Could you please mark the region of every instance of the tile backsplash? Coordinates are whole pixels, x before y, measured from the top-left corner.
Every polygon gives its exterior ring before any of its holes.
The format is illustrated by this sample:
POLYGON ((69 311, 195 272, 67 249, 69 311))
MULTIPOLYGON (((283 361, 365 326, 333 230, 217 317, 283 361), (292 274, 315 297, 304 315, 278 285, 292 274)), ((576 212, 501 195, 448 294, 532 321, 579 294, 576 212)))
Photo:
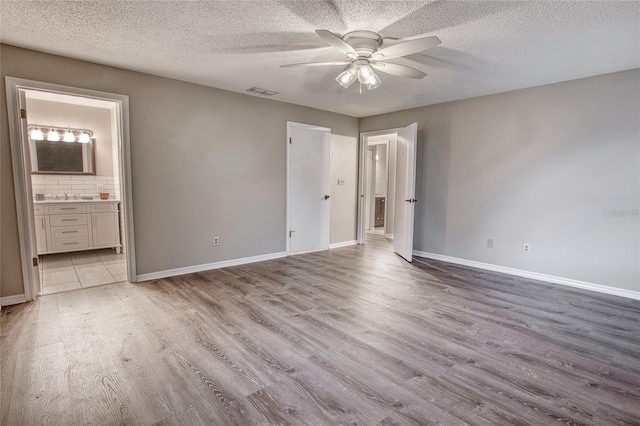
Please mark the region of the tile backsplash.
POLYGON ((54 175, 39 174, 31 176, 33 194, 54 195, 64 195, 65 191, 69 194, 78 194, 93 195, 97 196, 99 192, 106 192, 110 193, 110 198, 120 199, 119 181, 112 176, 78 175, 54 175))

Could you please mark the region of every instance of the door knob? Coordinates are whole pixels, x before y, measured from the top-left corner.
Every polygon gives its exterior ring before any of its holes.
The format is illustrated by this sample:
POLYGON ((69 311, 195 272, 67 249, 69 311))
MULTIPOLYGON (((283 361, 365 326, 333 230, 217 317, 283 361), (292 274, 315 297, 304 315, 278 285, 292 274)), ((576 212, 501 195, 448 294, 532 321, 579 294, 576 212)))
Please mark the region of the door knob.
POLYGON ((331 197, 329 195, 325 195, 324 198, 326 200, 327 200, 331 197))

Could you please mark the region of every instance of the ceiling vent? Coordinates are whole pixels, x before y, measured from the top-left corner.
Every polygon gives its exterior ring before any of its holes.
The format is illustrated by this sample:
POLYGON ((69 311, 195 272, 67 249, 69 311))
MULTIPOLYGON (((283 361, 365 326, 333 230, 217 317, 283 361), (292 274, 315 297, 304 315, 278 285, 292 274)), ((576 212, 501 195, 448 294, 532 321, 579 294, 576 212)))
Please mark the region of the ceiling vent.
POLYGON ((256 87, 252 87, 246 90, 249 92, 255 94, 266 96, 273 96, 279 93, 279 92, 272 91, 256 87))

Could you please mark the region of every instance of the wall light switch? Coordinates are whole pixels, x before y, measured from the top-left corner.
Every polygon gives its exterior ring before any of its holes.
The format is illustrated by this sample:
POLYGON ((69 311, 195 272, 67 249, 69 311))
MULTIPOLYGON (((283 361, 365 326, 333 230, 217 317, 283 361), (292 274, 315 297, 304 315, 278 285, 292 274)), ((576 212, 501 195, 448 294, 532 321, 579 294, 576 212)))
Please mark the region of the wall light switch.
POLYGON ((487 242, 487 247, 492 248, 494 247, 494 240, 492 239, 488 239, 487 242))
POLYGON ((345 185, 345 180, 343 179, 338 178, 337 183, 339 185, 345 185))

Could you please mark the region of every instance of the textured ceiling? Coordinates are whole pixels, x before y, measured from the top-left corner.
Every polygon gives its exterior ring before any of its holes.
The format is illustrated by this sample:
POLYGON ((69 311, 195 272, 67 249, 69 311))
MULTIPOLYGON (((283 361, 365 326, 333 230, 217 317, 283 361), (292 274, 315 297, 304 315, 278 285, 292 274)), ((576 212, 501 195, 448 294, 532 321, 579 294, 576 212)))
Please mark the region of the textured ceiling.
POLYGON ((105 1, 1 1, 0 39, 3 43, 241 92, 254 85, 279 92, 274 99, 360 117, 640 67, 640 2, 541 2, 478 2, 368 1, 361 0, 293 1, 133 1, 127 2, 105 1), (358 93, 357 84, 346 90, 333 81, 342 67, 280 68, 280 64, 343 59, 342 55, 328 46, 314 33, 314 29, 325 29, 341 35, 356 29, 375 30, 388 39, 438 35, 443 44, 423 53, 392 61, 416 67, 428 74, 423 80, 406 79, 379 73, 383 84, 374 91, 358 93))

